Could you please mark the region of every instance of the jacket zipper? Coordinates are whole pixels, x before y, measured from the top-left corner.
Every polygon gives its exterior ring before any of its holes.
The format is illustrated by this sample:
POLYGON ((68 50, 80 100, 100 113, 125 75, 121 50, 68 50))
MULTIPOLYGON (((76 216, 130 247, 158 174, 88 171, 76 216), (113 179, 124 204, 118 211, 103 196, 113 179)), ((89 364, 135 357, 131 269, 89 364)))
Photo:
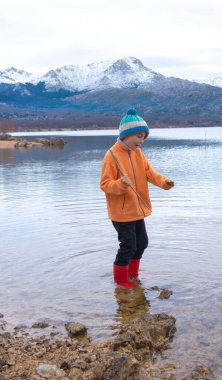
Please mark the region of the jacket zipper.
MULTIPOLYGON (((137 185, 135 173, 134 168, 131 157, 130 151, 128 151, 129 157, 131 164, 134 177, 135 184, 135 188, 137 192, 137 185)), ((145 213, 142 207, 141 206, 140 201, 138 196, 137 195, 139 205, 141 210, 142 210, 142 212, 145 218, 145 213)))

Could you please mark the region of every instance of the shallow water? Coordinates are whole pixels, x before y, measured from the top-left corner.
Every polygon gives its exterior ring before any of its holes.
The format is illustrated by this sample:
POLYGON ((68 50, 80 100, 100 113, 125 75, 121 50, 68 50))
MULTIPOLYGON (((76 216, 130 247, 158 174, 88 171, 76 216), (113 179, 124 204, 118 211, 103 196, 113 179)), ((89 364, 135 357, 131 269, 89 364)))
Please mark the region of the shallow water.
POLYGON ((161 364, 177 362, 177 367, 173 372, 180 377, 200 363, 211 366, 218 378, 222 378, 221 362, 222 358, 221 340, 222 326, 222 285, 221 281, 222 255, 222 178, 221 174, 222 148, 222 128, 199 128, 195 129, 151 130, 151 136, 143 146, 143 150, 155 168, 176 181, 174 190, 166 191, 150 186, 154 214, 146 220, 150 244, 143 257, 141 286, 137 290, 126 293, 114 288, 112 274, 112 265, 117 247, 116 233, 107 217, 104 195, 99 188, 101 161, 106 151, 116 140, 116 136, 65 136, 68 143, 63 150, 33 149, 27 151, 5 150, 0 152, 0 196, 1 250, 0 263, 1 271, 0 282, 1 300, 0 309, 11 326, 21 323, 30 325, 43 317, 59 327, 69 320, 85 323, 89 328, 89 332, 95 340, 111 337, 115 328, 122 322, 139 314, 165 312, 176 317, 177 332, 170 348, 161 359, 161 364), (167 287, 174 292, 169 300, 159 300, 157 292, 150 290, 152 286, 167 287))

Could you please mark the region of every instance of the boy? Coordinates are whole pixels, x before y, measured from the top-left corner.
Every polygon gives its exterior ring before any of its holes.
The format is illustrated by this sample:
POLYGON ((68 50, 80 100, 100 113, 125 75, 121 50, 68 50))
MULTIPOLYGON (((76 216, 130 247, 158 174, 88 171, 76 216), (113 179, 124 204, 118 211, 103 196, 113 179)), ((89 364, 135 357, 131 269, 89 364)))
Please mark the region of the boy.
POLYGON ((136 285, 129 280, 129 277, 138 277, 140 261, 144 251, 148 245, 148 238, 145 227, 144 218, 151 214, 152 210, 147 183, 149 182, 163 189, 168 190, 174 186, 174 182, 156 171, 150 164, 142 152, 140 148, 149 133, 149 128, 147 124, 137 113, 135 109, 129 109, 126 114, 122 119, 119 126, 119 137, 117 141, 106 154, 103 161, 100 183, 100 188, 105 192, 109 217, 118 233, 119 247, 113 267, 114 277, 114 281, 120 286, 133 289, 136 285))

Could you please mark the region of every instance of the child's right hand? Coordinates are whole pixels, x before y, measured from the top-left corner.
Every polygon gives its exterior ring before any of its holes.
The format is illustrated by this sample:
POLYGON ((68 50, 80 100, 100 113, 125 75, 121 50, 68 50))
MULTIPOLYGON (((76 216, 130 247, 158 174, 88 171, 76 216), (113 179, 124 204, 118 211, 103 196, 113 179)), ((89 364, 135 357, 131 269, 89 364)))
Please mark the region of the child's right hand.
POLYGON ((130 186, 130 180, 127 174, 126 174, 121 177, 121 181, 127 186, 130 186))

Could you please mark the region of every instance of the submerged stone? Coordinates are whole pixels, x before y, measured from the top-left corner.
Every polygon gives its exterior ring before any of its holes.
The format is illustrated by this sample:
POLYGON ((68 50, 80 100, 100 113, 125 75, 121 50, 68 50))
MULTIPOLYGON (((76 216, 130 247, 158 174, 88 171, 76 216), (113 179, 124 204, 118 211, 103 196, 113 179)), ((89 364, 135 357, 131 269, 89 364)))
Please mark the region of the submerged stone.
POLYGON ((67 330, 70 337, 74 337, 84 335, 87 333, 87 327, 81 323, 69 322, 65 324, 66 331, 67 330))
POLYGON ((212 371, 209 367, 201 366, 203 365, 196 367, 189 375, 183 378, 183 380, 215 380, 215 379, 214 375, 212 371))
POLYGON ((174 292, 167 289, 162 289, 160 292, 159 297, 157 298, 162 299, 166 299, 170 298, 170 297, 173 293, 174 292))
POLYGON ((43 329, 49 327, 49 324, 45 322, 37 322, 33 324, 32 327, 33 328, 39 328, 43 329))

